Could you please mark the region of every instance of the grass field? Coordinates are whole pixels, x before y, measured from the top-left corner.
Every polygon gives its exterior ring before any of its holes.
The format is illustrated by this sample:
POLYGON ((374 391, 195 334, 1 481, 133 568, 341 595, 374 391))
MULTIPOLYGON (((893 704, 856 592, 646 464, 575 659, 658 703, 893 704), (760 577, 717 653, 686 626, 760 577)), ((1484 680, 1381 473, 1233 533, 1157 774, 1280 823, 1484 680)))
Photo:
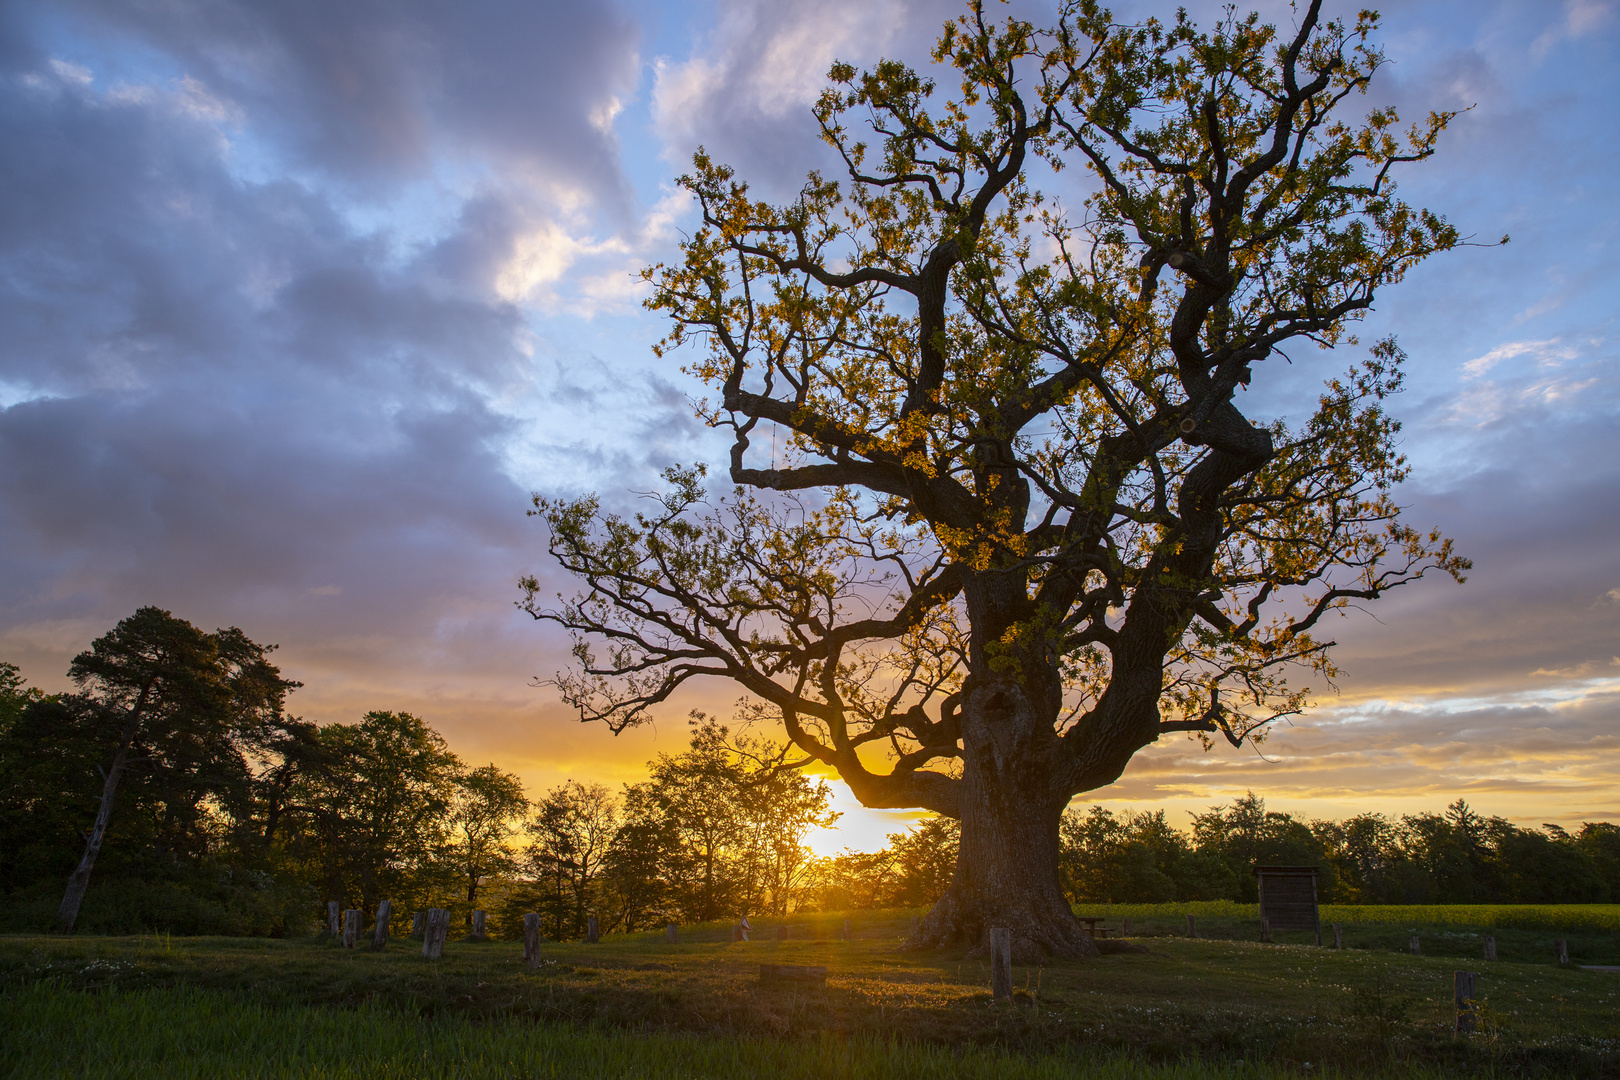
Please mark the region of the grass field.
MULTIPOLYGON (((6 1037, 0 1045, 0 1075, 34 1080, 65 1078, 197 1080, 296 1078, 305 1080, 527 1080, 545 1077, 639 1078, 768 1077, 777 1080, 955 1078, 966 1080, 1276 1080, 1297 1074, 1283 1064, 1147 1063, 1126 1055, 1020 1054, 997 1048, 962 1048, 830 1037, 802 1040, 647 1034, 508 1020, 476 1024, 462 1017, 420 1018, 402 1009, 366 1003, 351 1011, 268 1007, 236 994, 185 988, 90 994, 41 983, 4 999, 6 1037)), ((1426 1069, 1397 1067, 1391 1075, 1415 1080, 1435 1074, 1426 1069)))
MULTIPOLYGON (((1171 1076, 1468 1075, 1620 1076, 1620 976, 1557 967, 1545 931, 1498 928, 1499 963, 1470 960, 1484 1004, 1484 1032, 1465 1041, 1452 1033, 1451 981, 1460 956, 1478 956, 1478 923, 1348 923, 1344 952, 1286 939, 1262 945, 1246 912, 1199 910, 1199 939, 1172 936, 1181 907, 1129 908, 1137 938, 1098 960, 1016 969, 1014 1002, 992 1002, 985 963, 959 952, 899 952, 911 912, 856 913, 854 941, 834 940, 840 916, 795 917, 810 936, 779 942, 763 919, 755 942, 733 944, 724 925, 684 928, 678 945, 657 934, 611 936, 599 944, 546 944, 544 968, 527 971, 516 942, 450 943, 441 962, 424 961, 415 942, 396 940, 381 954, 309 940, 0 937, 0 1068, 6 1076, 133 1076, 150 1055, 214 1063, 190 1075, 164 1065, 163 1076, 715 1076, 1171 1076), (825 989, 760 984, 759 963, 824 964, 831 970, 825 989), (1411 928, 1422 928, 1423 956, 1403 952, 1411 928)), ((1620 933, 1562 930, 1579 962, 1620 964, 1620 933)), ((1122 908, 1091 910, 1117 924, 1122 908)))

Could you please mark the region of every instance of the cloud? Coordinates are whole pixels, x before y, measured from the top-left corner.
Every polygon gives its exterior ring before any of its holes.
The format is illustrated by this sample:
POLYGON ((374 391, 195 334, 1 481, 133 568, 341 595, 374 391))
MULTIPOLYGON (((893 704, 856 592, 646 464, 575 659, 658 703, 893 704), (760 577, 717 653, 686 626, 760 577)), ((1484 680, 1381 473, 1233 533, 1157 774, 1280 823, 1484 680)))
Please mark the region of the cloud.
MULTIPOLYGON (((553 406, 548 393, 568 322, 537 333, 536 315, 548 303, 576 320, 605 311, 602 337, 632 340, 645 329, 622 315, 636 297, 624 284, 649 238, 668 235, 672 209, 630 206, 611 118, 634 85, 636 28, 607 7, 388 6, 316 10, 183 4, 8 8, 11 23, 31 46, 0 50, 0 128, 9 148, 0 169, 8 195, 0 211, 0 543, 0 644, 38 683, 59 687, 66 659, 138 605, 155 602, 205 626, 239 624, 258 640, 283 642, 282 661, 308 684, 296 706, 326 720, 352 714, 370 694, 404 708, 434 700, 464 719, 493 678, 511 688, 494 708, 508 719, 542 703, 527 681, 541 635, 516 621, 510 602, 537 540, 510 449, 542 413, 562 454, 611 462, 629 487, 692 429, 664 415, 679 405, 642 369, 619 367, 608 376, 616 415, 660 432, 653 440, 553 406)), ((569 472, 555 460, 529 473, 541 485, 569 472)))
POLYGON ((1562 19, 1547 28, 1531 45, 1531 54, 1540 61, 1557 45, 1565 41, 1572 41, 1591 36, 1615 22, 1615 4, 1610 0, 1565 0, 1562 19))
POLYGON ((1559 367, 1562 362, 1573 359, 1578 355, 1574 349, 1562 343, 1556 338, 1539 341, 1518 341, 1505 343, 1494 348, 1483 355, 1463 363, 1461 369, 1466 379, 1479 378, 1503 361, 1530 354, 1543 367, 1559 367))
POLYGON ((845 0, 807 6, 786 0, 724 0, 716 25, 693 55, 681 59, 665 57, 656 60, 652 108, 668 159, 682 166, 699 143, 751 181, 786 192, 797 188, 808 168, 826 164, 810 109, 826 85, 826 75, 834 59, 865 65, 891 55, 927 68, 927 49, 945 21, 960 14, 963 6, 953 0, 931 0, 915 4, 845 0))
POLYGON ((161 53, 167 62, 250 111, 279 157, 352 183, 392 183, 432 168, 448 152, 466 153, 613 197, 624 196, 612 130, 605 122, 638 79, 638 28, 611 4, 543 2, 515 5, 487 1, 448 6, 419 0, 364 0, 338 5, 297 0, 267 5, 235 0, 127 4, 118 0, 78 0, 65 8, 100 34, 121 33, 161 53))

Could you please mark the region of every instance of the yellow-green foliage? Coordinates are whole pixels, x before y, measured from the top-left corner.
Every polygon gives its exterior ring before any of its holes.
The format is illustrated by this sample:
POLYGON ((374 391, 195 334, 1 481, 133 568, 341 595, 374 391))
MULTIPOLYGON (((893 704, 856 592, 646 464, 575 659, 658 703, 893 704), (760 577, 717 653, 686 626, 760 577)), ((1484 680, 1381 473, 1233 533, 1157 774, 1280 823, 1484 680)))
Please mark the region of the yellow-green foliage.
MULTIPOLYGON (((1322 923, 1476 926, 1534 930, 1559 930, 1603 932, 1620 932, 1620 904, 1548 905, 1345 905, 1323 904, 1320 910, 1322 923)), ((1258 920, 1259 905, 1224 901, 1199 901, 1150 904, 1085 904, 1076 908, 1077 914, 1114 918, 1175 918, 1190 914, 1198 918, 1258 920)))
POLYGON ((1620 904, 1554 905, 1324 905, 1320 911, 1323 922, 1406 924, 1500 927, 1529 930, 1580 930, 1602 932, 1620 931, 1620 904))

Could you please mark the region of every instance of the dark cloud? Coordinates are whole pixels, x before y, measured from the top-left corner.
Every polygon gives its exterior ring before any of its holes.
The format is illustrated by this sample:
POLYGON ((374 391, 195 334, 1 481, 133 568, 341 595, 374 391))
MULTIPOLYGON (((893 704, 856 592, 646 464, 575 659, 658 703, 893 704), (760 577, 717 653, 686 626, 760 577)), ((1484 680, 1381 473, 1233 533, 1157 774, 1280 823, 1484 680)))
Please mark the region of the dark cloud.
POLYGON ((611 4, 488 0, 463 4, 362 0, 337 3, 296 0, 268 4, 226 0, 77 0, 71 8, 100 37, 124 33, 157 50, 174 66, 249 111, 279 152, 292 155, 297 164, 362 182, 391 181, 432 169, 447 146, 577 184, 614 191, 621 183, 609 122, 638 79, 637 27, 611 4))
MULTIPOLYGON (((520 689, 531 667, 532 632, 516 640, 510 600, 536 540, 506 449, 519 431, 511 399, 543 390, 554 357, 537 353, 530 313, 496 286, 532 230, 615 220, 626 210, 608 111, 635 79, 634 29, 608 7, 511 5, 432 9, 86 4, 25 18, 7 8, 12 30, 42 38, 0 53, 7 92, 1 96, 0 307, 0 509, 0 645, 40 683, 59 685, 66 658, 137 605, 156 602, 204 625, 238 623, 260 640, 281 640, 293 670, 318 670, 344 685, 330 702, 402 684, 393 665, 439 666, 453 683, 496 665, 520 689), (492 176, 427 208, 429 227, 388 202, 366 203, 321 177, 403 183, 444 163, 445 146, 492 176), (321 169, 243 167, 244 155, 297 152, 321 169), (133 64, 131 39, 159 55, 133 64), (590 195, 553 197, 563 181, 590 195)), ((667 388, 619 370, 617 411, 645 424, 672 407, 667 388)), ((572 443, 635 474, 647 465, 634 455, 601 450, 577 416, 572 443)), ((649 454, 690 429, 665 423, 649 454)))

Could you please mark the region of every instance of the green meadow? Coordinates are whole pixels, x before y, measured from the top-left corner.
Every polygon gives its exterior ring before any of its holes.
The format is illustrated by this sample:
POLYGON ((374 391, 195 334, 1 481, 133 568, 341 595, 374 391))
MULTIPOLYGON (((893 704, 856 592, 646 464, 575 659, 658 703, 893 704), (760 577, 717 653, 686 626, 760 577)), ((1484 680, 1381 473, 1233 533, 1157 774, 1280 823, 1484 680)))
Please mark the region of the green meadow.
POLYGON ((1620 1076, 1620 975, 1558 967, 1552 942, 1565 937, 1576 964, 1620 964, 1620 930, 1607 929, 1620 907, 1569 910, 1543 910, 1544 930, 1457 919, 1450 909, 1376 909, 1394 922, 1348 921, 1369 909, 1338 909, 1347 949, 1319 948, 1302 933, 1259 942, 1257 921, 1243 905, 1121 905, 1082 912, 1132 922, 1132 936, 1096 960, 1016 968, 1014 1001, 992 1001, 985 961, 960 951, 908 952, 898 948, 914 911, 852 912, 853 940, 838 940, 842 914, 795 917, 786 942, 762 919, 752 943, 733 943, 724 924, 683 927, 678 944, 658 934, 612 935, 595 945, 545 943, 539 970, 524 966, 519 943, 450 941, 440 962, 421 959, 417 942, 395 939, 382 951, 346 950, 328 941, 195 937, 0 937, 0 1075, 19 1077, 217 1076, 228 1077, 925 1077, 1620 1076), (1466 1038, 1453 1031, 1452 976, 1463 966, 1478 973, 1482 1031, 1466 1038), (760 963, 825 965, 825 987, 760 982, 760 963), (1502 960, 1477 960, 1482 927, 1493 927, 1502 960), (1188 910, 1197 918, 1199 938, 1184 936, 1188 910), (1423 955, 1405 951, 1416 929, 1423 955))

